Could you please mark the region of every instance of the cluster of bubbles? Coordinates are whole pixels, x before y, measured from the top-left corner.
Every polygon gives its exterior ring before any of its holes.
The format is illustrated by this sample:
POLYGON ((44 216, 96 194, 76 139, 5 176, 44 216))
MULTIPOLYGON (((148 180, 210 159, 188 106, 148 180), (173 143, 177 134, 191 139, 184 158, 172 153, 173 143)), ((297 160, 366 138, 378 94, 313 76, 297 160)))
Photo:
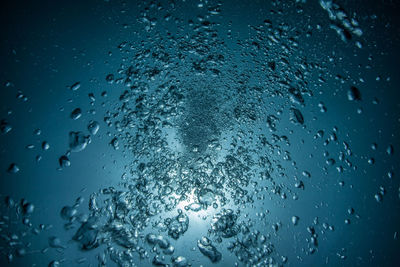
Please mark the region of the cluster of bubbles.
MULTIPOLYGON (((205 214, 203 220, 211 219, 208 231, 199 235, 194 243, 200 253, 213 264, 223 260, 222 248, 236 255, 237 265, 241 263, 247 266, 278 266, 286 263, 289 259, 278 252, 271 238, 282 226, 282 222, 272 223, 266 220, 264 210, 259 216, 260 220, 249 218, 249 210, 253 209, 256 201, 298 199, 313 174, 307 170, 300 170, 301 175, 290 177, 286 173, 299 171, 289 149, 292 144, 289 128, 308 131, 326 147, 331 143, 341 147, 337 154, 325 152, 323 170, 327 173, 335 168, 340 173, 358 169, 352 161, 353 153, 348 142, 340 136, 338 128, 333 125, 332 130, 307 130, 308 123, 314 119, 306 109, 317 90, 310 85, 312 80, 325 84, 326 62, 315 57, 304 57, 300 41, 308 33, 280 19, 278 11, 271 10, 271 18, 249 27, 250 35, 248 39, 235 39, 230 28, 223 34, 218 19, 223 7, 221 3, 214 5, 203 3, 198 6, 204 14, 185 22, 173 13, 176 4, 162 8, 161 4, 150 3, 143 8, 139 20, 145 30, 135 36, 143 41, 141 46, 127 41, 118 45, 119 52, 128 58, 115 73, 108 74, 105 78, 110 85, 122 89, 115 108, 104 111, 104 122, 109 132, 109 143, 112 148, 133 157, 118 186, 103 188, 91 194, 86 212, 80 213, 78 209, 84 201, 81 197, 72 205, 65 205, 60 212, 66 231, 72 231, 71 238, 84 251, 106 247, 98 256, 98 266, 106 266, 109 259, 120 266, 136 266, 138 260, 150 259, 154 266, 191 266, 191 261, 184 255, 176 255, 174 243, 183 238, 191 226, 191 214, 205 214), (235 48, 231 47, 226 43, 236 43, 235 48), (282 177, 288 178, 290 182, 283 182, 282 177)), ((329 14, 332 26, 345 42, 350 35, 362 36, 362 32, 355 18, 349 18, 342 9, 331 1, 321 0, 320 4, 329 14)), ((71 166, 70 153, 83 151, 100 131, 100 122, 89 121, 86 132, 70 131, 68 138, 69 149, 59 157, 59 169, 71 166)), ((312 225, 306 226, 308 233, 306 254, 314 254, 318 250, 320 234, 334 231, 334 226, 315 218, 312 225)), ((15 255, 22 255, 26 249, 21 241, 22 237, 10 232, 10 218, 3 216, 0 226, 2 232, 9 230, 7 252, 9 260, 15 255)), ((16 215, 30 231, 39 232, 46 227, 33 228, 28 218, 35 206, 24 201, 16 203, 7 197, 7 209, 16 209, 16 215)), ((347 100, 358 102, 362 101, 360 89, 353 85, 347 85, 347 100)), ((62 250, 66 247, 57 236, 50 236, 49 247, 62 250)), ((5 120, 1 120, 1 134, 9 134, 13 127, 5 120)), ((294 227, 301 227, 301 218, 293 213, 288 224, 294 227)), ((77 120, 84 115, 78 106, 70 112, 70 119, 77 120)), ((385 195, 385 188, 381 187, 374 198, 380 203, 385 195)), ((17 163, 11 163, 7 171, 14 174, 20 170, 17 163)), ((77 82, 67 87, 72 91, 82 90, 81 83, 77 82)), ((325 113, 328 109, 322 101, 318 103, 319 112, 325 113)), ((390 144, 386 153, 391 156, 395 150, 390 144)), ((50 146, 45 140, 42 144, 43 150, 48 150, 50 146)), ((279 10, 282 3, 273 0, 273 5, 279 10)), ((357 217, 353 208, 349 208, 348 215, 357 217)), ((52 261, 48 266, 59 266, 62 262, 52 261)), ((95 101, 94 95, 89 93, 89 100, 95 101)))
POLYGON ((52 228, 51 225, 37 224, 32 222, 31 218, 35 210, 35 205, 24 199, 16 201, 8 195, 2 199, 0 206, 0 211, 2 215, 0 221, 0 225, 2 256, 4 255, 7 259, 9 263, 13 262, 15 257, 22 257, 35 250, 32 246, 32 240, 43 232, 52 228))

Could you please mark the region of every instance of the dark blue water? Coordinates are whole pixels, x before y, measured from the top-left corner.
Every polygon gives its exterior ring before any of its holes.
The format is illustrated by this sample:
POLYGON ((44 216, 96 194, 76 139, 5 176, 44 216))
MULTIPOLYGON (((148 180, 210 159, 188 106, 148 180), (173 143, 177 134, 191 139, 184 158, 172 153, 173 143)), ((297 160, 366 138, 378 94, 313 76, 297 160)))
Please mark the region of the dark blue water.
POLYGON ((400 220, 399 149, 400 108, 399 95, 399 8, 395 1, 210 1, 110 1, 72 3, 53 1, 15 1, 1 7, 0 136, 0 213, 0 266, 398 266, 400 220))

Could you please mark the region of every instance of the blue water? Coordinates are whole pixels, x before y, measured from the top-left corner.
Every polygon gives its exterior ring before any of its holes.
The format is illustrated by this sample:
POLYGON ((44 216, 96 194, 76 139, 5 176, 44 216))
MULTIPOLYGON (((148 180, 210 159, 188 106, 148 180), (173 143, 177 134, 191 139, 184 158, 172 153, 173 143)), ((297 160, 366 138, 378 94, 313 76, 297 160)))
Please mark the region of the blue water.
POLYGON ((400 186, 398 177, 400 112, 399 91, 399 6, 393 1, 332 1, 328 0, 276 1, 109 1, 73 3, 50 1, 16 1, 1 8, 0 134, 0 212, 0 266, 395 266, 399 265, 400 186))

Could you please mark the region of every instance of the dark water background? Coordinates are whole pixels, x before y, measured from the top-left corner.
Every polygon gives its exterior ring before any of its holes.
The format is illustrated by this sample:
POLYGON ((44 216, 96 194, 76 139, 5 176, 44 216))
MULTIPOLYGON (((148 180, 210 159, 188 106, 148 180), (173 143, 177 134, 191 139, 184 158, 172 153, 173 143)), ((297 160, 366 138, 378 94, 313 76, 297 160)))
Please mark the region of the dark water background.
MULTIPOLYGON (((184 256, 192 266, 244 266, 253 264, 277 266, 398 266, 400 248, 398 236, 400 222, 399 149, 399 36, 398 4, 394 1, 334 1, 340 8, 335 9, 358 21, 362 36, 350 33, 351 39, 344 42, 330 25, 343 26, 338 18, 333 21, 318 1, 208 1, 198 8, 199 1, 141 1, 68 1, 14 1, 1 7, 0 119, 13 129, 0 135, 1 198, 9 196, 17 203, 11 207, 1 200, 1 266, 46 266, 53 261, 60 261, 60 266, 97 266, 101 254, 107 259, 106 266, 119 266, 111 257, 110 248, 133 251, 121 266, 150 266, 155 254, 145 239, 147 233, 158 233, 169 239, 175 250, 172 257, 184 256), (189 217, 189 229, 176 241, 154 225, 153 216, 145 215, 151 222, 138 234, 139 246, 149 253, 141 259, 136 247, 127 248, 116 242, 115 232, 105 231, 112 241, 102 243, 96 248, 84 252, 72 237, 79 227, 66 231, 60 213, 64 206, 74 204, 76 197, 84 198, 78 212, 89 214, 88 201, 92 193, 108 187, 120 188, 123 179, 136 186, 141 179, 153 181, 157 175, 147 174, 146 178, 137 178, 138 165, 146 157, 138 156, 138 151, 146 151, 160 160, 154 163, 163 176, 176 167, 162 164, 164 152, 138 138, 127 139, 125 133, 135 131, 147 122, 148 115, 172 117, 171 126, 163 125, 160 129, 170 152, 185 162, 209 156, 212 162, 222 162, 227 155, 239 155, 229 151, 231 137, 244 136, 238 141, 249 151, 244 154, 257 162, 265 154, 271 162, 269 180, 258 177, 261 166, 242 159, 243 164, 258 170, 249 175, 249 185, 244 186, 238 181, 230 180, 219 189, 231 202, 216 208, 204 206, 197 212, 183 210, 189 217), (146 91, 142 87, 155 88, 161 84, 174 85, 184 108, 179 114, 157 113, 157 105, 131 122, 137 126, 117 125, 124 113, 122 95, 127 88, 135 93, 127 103, 138 103, 138 95, 152 95, 156 100, 168 98, 168 90, 146 91), (252 261, 227 250, 229 243, 238 240, 243 243, 248 236, 245 227, 265 235, 273 247, 270 253, 252 261), (239 211, 241 234, 218 242, 218 233, 210 232, 211 220, 223 208, 239 211), (70 154, 71 166, 60 168, 59 160, 69 149, 69 131, 81 131, 88 135, 87 126, 92 120, 100 123, 99 131, 83 151, 70 154), (207 235, 223 258, 214 264, 198 250, 196 241, 207 235), (126 69, 131 65, 138 69, 139 90, 135 91, 126 82, 126 69), (21 198, 33 203, 35 207, 33 214, 17 212, 21 198), (45 249, 54 235, 61 240, 64 248, 45 249), (164 56, 163 51, 170 55, 154 75, 152 63, 164 56), (300 88, 304 104, 295 102, 289 88, 300 88), (352 86, 358 88, 362 99, 349 101, 348 92, 352 86), (304 122, 293 123, 290 118, 293 108, 301 112, 304 122), (248 192, 241 196, 227 189, 232 182, 248 192), (266 126, 270 114, 277 117, 276 130, 266 126), (71 111, 82 108, 82 117, 76 120, 70 118, 71 111), (338 159, 341 151, 352 162, 350 166, 338 159), (23 243, 11 244, 10 238, 14 232, 23 243), (31 233, 40 223, 46 226, 39 234, 31 233), (270 145, 260 149, 261 133, 270 145), (110 145, 114 137, 119 139, 119 150, 110 145), (197 32, 207 33, 216 30, 200 39, 193 38, 197 32), (13 162, 18 166, 19 172, 7 171, 13 162), (80 81, 81 87, 74 92, 69 86, 80 81), (268 36, 271 32, 282 38, 273 42, 268 36), (23 217, 29 218, 33 226, 22 224, 23 217), (44 140, 51 146, 46 152, 41 147, 44 140), (221 151, 209 145, 213 142, 222 145, 221 151), (314 138, 319 130, 325 131, 323 137, 314 138), (299 216, 297 226, 292 223, 292 216, 299 216), (294 186, 301 179, 305 189, 294 186), (156 18, 154 25, 142 19, 156 18), (138 139, 137 150, 129 148, 138 139), (89 100, 88 93, 94 93, 95 101, 89 100), (336 161, 332 166, 325 162, 332 158, 336 161), (266 26, 265 19, 271 20, 272 28, 266 26), (252 27, 265 26, 259 33, 252 27), (277 69, 272 69, 270 62, 275 62, 277 69), (208 8, 217 6, 220 12, 208 8), (111 73, 115 79, 105 79, 111 73), (224 55, 220 62, 216 55, 224 55), (10 263, 7 255, 14 255, 10 263), (312 244, 312 235, 318 242, 312 244), (106 125, 108 116, 112 124, 106 125)), ((191 174, 197 163, 190 164, 189 186, 170 184, 175 195, 187 194, 199 202, 198 190, 205 184, 191 174)), ((177 209, 185 206, 178 201, 172 210, 158 213, 162 218, 177 216, 177 209)), ((245 250, 255 252, 265 244, 257 236, 245 250)), ((158 191, 154 189, 153 196, 147 196, 149 208, 158 191)), ((153 133, 143 130, 144 140, 150 139, 153 133)), ((164 262, 173 266, 170 255, 165 255, 164 262)))

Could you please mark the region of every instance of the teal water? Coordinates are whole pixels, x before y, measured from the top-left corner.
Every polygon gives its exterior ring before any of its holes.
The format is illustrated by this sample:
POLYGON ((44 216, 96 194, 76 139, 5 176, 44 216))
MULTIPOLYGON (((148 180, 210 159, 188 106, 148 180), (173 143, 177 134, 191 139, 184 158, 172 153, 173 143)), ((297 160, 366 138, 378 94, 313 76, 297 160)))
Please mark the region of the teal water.
POLYGON ((399 118, 399 22, 396 16, 400 7, 393 1, 175 1, 115 1, 111 0, 76 3, 49 1, 16 1, 1 8, 0 134, 0 213, 0 266, 395 266, 399 264, 400 187, 398 178, 399 118))

